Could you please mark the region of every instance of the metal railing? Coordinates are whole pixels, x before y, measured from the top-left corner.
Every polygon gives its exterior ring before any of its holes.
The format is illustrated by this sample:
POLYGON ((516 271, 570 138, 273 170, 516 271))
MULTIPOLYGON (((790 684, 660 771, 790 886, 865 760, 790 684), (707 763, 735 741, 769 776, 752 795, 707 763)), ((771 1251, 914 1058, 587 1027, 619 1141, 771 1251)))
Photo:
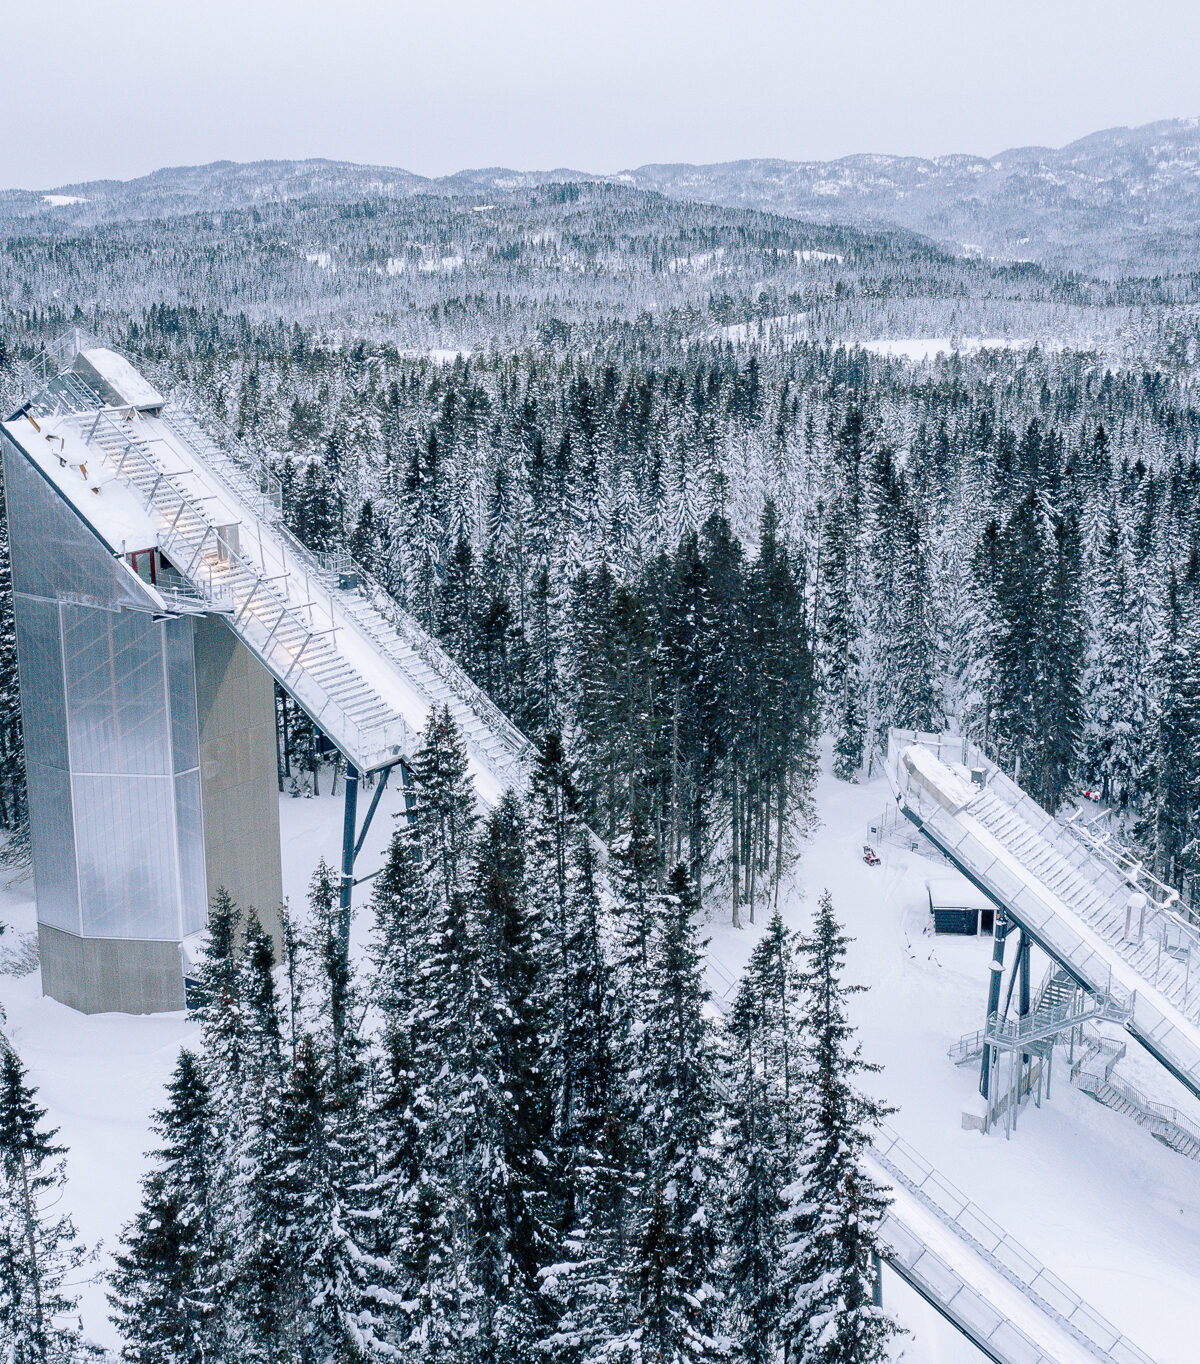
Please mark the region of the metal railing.
MULTIPOLYGON (((1130 1108, 1133 1120, 1178 1152, 1200 1161, 1200 1125, 1178 1109, 1152 1099, 1143 1091, 1124 1080, 1113 1077, 1112 1071, 1120 1055, 1114 1054, 1099 1075, 1087 1069, 1087 1058, 1071 1071, 1071 1083, 1104 1106, 1115 1108, 1120 1101, 1130 1108)), ((1091 1055, 1100 1054, 1098 1046, 1091 1055)))
POLYGON ((266 668, 290 688, 318 725, 328 731, 365 771, 412 749, 412 732, 398 715, 382 725, 362 727, 302 665, 306 647, 313 638, 337 629, 330 597, 330 627, 315 614, 320 597, 306 594, 304 607, 294 605, 265 571, 219 533, 202 504, 194 500, 162 466, 149 446, 127 426, 117 423, 107 408, 63 418, 81 438, 97 450, 104 464, 133 489, 159 523, 159 542, 175 566, 220 611, 234 610, 238 631, 266 668), (288 647, 279 637, 281 628, 291 624, 305 639, 298 651, 288 647), (100 438, 104 432, 112 438, 107 448, 100 438), (139 473, 148 487, 138 486, 139 473))
POLYGON ((1106 1021, 1124 1025, 1132 1015, 1134 996, 1124 1000, 1115 994, 1093 995, 1080 991, 1069 1001, 1060 1005, 1036 1008, 1025 1015, 1008 1016, 990 1015, 985 1032, 992 1045, 1014 1048, 1053 1038, 1088 1021, 1106 1021))
MULTIPOLYGON (((903 764, 899 764, 898 795, 911 816, 939 848, 975 882, 987 891, 1029 930, 1047 952, 1070 970, 1093 994, 1113 994, 1112 962, 1071 926, 1069 915, 1078 912, 1041 888, 1035 872, 1016 871, 1007 860, 913 784, 903 782, 903 764)), ((1193 1032, 1184 1030, 1155 1003, 1152 990, 1139 990, 1131 1001, 1133 1012, 1126 1026, 1199 1097, 1200 1093, 1200 1043, 1193 1032)), ((1135 960, 1128 964, 1145 980, 1145 966, 1135 960)), ((1106 939, 1106 944, 1124 958, 1119 944, 1106 939)), ((1077 854, 1086 861, 1087 853, 1076 844, 1077 854)))
MULTIPOLYGON (((287 547, 293 559, 320 584, 334 614, 334 595, 358 601, 382 617, 382 624, 394 630, 402 645, 415 652, 445 690, 429 701, 457 700, 483 724, 492 742, 485 748, 476 740, 471 745, 482 750, 488 766, 506 783, 522 787, 527 776, 527 765, 536 753, 533 745, 461 668, 362 565, 345 550, 315 551, 304 545, 282 521, 281 484, 261 458, 247 467, 232 454, 218 446, 194 417, 177 407, 166 408, 162 418, 227 482, 247 507, 270 524, 272 533, 287 547)), ((397 666, 404 670, 409 662, 398 654, 386 634, 357 612, 351 612, 354 623, 397 666)))
POLYGON ((934 1214, 949 1229, 1050 1319, 1099 1359, 1129 1364, 1152 1364, 1151 1359, 969 1199, 886 1124, 882 1124, 871 1153, 884 1171, 934 1214))

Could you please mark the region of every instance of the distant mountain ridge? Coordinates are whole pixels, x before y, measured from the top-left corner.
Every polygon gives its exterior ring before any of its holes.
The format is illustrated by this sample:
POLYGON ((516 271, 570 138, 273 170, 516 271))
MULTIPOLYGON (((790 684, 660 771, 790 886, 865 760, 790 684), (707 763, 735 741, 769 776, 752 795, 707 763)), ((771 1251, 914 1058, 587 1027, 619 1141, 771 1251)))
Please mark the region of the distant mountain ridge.
POLYGON ((829 162, 741 161, 704 166, 646 165, 626 173, 634 185, 672 195, 731 206, 754 207, 815 221, 904 226, 959 251, 1105 274, 1152 274, 1200 268, 1200 119, 1181 119, 1095 133, 1058 149, 1042 147, 1014 148, 989 157, 956 154, 929 159, 879 155, 856 155, 829 162))
POLYGON ((429 179, 401 169, 315 159, 245 163, 218 162, 205 166, 163 169, 131 181, 97 181, 45 191, 0 191, 0 215, 27 218, 48 212, 83 223, 101 218, 166 216, 191 211, 217 211, 308 197, 340 202, 423 193, 439 195, 502 193, 561 181, 615 182, 682 200, 763 210, 818 223, 899 226, 928 236, 953 251, 1103 275, 1147 275, 1200 271, 1200 119, 1178 119, 1094 133, 1060 148, 1018 147, 990 157, 957 154, 928 158, 865 154, 818 162, 754 159, 704 165, 650 164, 609 176, 566 168, 530 172, 492 166, 429 179))

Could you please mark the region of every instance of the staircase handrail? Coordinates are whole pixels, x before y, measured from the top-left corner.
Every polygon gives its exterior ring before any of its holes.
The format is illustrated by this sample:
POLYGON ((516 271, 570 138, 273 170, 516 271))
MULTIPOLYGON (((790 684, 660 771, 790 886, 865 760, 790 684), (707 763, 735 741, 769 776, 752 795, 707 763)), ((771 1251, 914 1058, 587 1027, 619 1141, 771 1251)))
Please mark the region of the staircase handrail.
POLYGON ((1110 1073, 1103 1082, 1133 1106, 1142 1110, 1149 1123, 1158 1123, 1170 1125, 1183 1133, 1200 1147, 1200 1125, 1174 1107, 1160 1103, 1150 1098, 1141 1090, 1122 1079, 1116 1079, 1110 1073))
MULTIPOLYGON (((121 426, 106 407, 94 413, 68 415, 64 420, 87 442, 103 424, 126 444, 120 457, 93 444, 104 465, 114 470, 151 513, 159 514, 160 491, 165 488, 172 496, 171 511, 190 510, 208 529, 204 538, 217 529, 206 510, 178 485, 175 477, 167 472, 138 434, 121 426), (129 476, 132 464, 155 474, 155 485, 150 493, 141 492, 129 476)), ((315 723, 337 729, 343 740, 354 745, 357 757, 369 768, 386 759, 391 748, 411 750, 412 735, 401 716, 367 731, 330 695, 315 683, 321 698, 306 705, 315 723)), ((279 609, 281 619, 288 618, 311 634, 316 629, 311 607, 306 618, 240 549, 224 540, 222 550, 227 559, 235 559, 255 580, 242 605, 252 597, 279 609)), ((169 514, 162 512, 159 542, 179 571, 205 595, 204 577, 187 571, 188 560, 197 556, 194 545, 167 522, 169 514)), ((295 662, 284 652, 284 660, 273 663, 282 646, 259 645, 247 634, 244 621, 242 628, 248 644, 276 676, 290 671, 295 662)), ((214 609, 227 610, 227 600, 214 592, 214 609)), ((212 593, 216 586, 209 575, 208 590, 212 593)))
POLYGON ((982 1056, 986 1035, 984 1030, 980 1029, 963 1035, 947 1051, 948 1058, 956 1065, 963 1065, 982 1056))
MULTIPOLYGON (((495 756, 489 755, 489 761, 518 785, 523 785, 524 767, 536 753, 535 746, 464 671, 361 563, 356 562, 347 551, 337 550, 327 555, 306 547, 277 514, 266 518, 272 521, 272 529, 296 558, 327 587, 326 594, 332 603, 333 593, 327 589, 330 576, 345 574, 358 580, 358 595, 374 607, 443 682, 454 697, 466 705, 507 751, 507 757, 497 764, 495 756)), ((220 463, 222 473, 252 505, 276 506, 267 494, 254 489, 248 468, 232 454, 216 444, 196 417, 182 408, 173 408, 174 415, 182 414, 191 431, 182 433, 188 440, 193 430, 205 446, 199 453, 220 463)), ((373 632, 360 617, 354 620, 384 652, 389 652, 386 641, 373 632)), ((260 458, 249 463, 262 479, 269 472, 265 462, 260 458)))
POLYGON ((1135 888, 1144 893, 1157 910, 1180 918, 1193 927, 1199 922, 1196 911, 1177 889, 1160 880, 1146 865, 1133 848, 1126 844, 1110 830, 1099 834, 1093 826, 1094 822, 1085 819, 1081 810, 1073 809, 1059 817, 1060 824, 1096 857, 1114 868, 1135 888))
POLYGON ((1081 991, 1065 1004, 1022 1015, 1001 1016, 996 1012, 988 1016, 986 1032, 990 1039, 1007 1044, 1035 1041, 1039 1038, 1053 1036, 1085 1021, 1096 1019, 1122 1024, 1132 1016, 1136 993, 1123 1000, 1115 992, 1100 996, 1081 991))

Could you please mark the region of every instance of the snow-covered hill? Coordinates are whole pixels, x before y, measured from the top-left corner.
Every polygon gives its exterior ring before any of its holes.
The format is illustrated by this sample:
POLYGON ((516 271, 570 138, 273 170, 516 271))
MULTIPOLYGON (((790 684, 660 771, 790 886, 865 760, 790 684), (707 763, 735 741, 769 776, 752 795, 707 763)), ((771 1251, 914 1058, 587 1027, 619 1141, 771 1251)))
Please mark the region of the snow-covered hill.
POLYGON ((1195 269, 1200 261, 1200 119, 1184 119, 1098 132, 1061 148, 1017 147, 992 156, 952 155, 929 158, 861 154, 830 162, 747 160, 705 166, 648 164, 626 173, 629 182, 679 198, 763 209, 822 222, 899 225, 920 232, 957 251, 1015 261, 1027 260, 1088 273, 1149 275, 1195 269))
POLYGON ((1188 118, 1097 132, 1061 148, 1021 147, 990 155, 952 154, 929 158, 863 153, 828 162, 749 159, 707 165, 649 164, 614 174, 568 168, 534 171, 497 167, 465 170, 436 179, 399 169, 315 159, 163 169, 129 182, 105 181, 0 193, 0 216, 50 213, 87 223, 115 216, 141 218, 193 211, 218 211, 303 198, 340 203, 424 193, 450 195, 535 188, 546 183, 604 181, 710 204, 767 210, 820 223, 899 226, 930 237, 956 253, 1013 262, 1034 261, 1057 268, 1103 275, 1155 275, 1200 269, 1200 119, 1188 118))

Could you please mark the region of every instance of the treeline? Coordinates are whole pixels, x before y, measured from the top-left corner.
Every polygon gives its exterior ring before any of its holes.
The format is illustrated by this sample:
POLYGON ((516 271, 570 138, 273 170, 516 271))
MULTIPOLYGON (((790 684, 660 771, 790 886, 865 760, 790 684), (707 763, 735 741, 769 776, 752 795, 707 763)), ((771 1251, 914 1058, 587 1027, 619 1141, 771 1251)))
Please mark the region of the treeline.
MULTIPOLYGON (((683 865, 665 873, 648 838, 626 829, 603 873, 560 742, 547 738, 525 800, 509 795, 481 820, 468 780, 465 750, 448 712, 433 717, 414 765, 415 811, 397 830, 373 895, 369 959, 352 966, 344 948, 333 875, 317 869, 305 928, 285 918, 279 969, 267 933, 222 894, 215 897, 201 979, 200 1052, 182 1052, 156 1127, 160 1142, 137 1215, 124 1231, 110 1292, 127 1359, 142 1364, 199 1364, 203 1361, 588 1361, 775 1360, 782 1349, 795 1364, 883 1360, 896 1327, 872 1301, 882 1197, 857 1162, 882 1111, 856 1088, 862 1065, 846 1018, 845 945, 827 895, 802 939, 773 915, 726 1019, 713 1025, 692 883, 683 865)), ((0 1256, 0 1329, 21 1359, 68 1359, 79 1339, 65 1325, 43 1355, 29 1320, 10 1305, 31 1300, 36 1265, 0 1256)), ((0 1110, 0 1158, 12 1199, 17 1168, 0 1110)), ((36 1171, 49 1159, 31 1150, 22 1156, 36 1171)), ((39 1121, 26 1088, 27 1131, 39 1121)))
MULTIPOLYGON (((579 769, 587 818, 606 836, 636 805, 668 861, 682 856, 700 887, 752 906, 768 898, 781 866, 779 792, 803 810, 813 737, 823 725, 834 735, 838 773, 859 776, 893 724, 964 727, 1049 806, 1080 786, 1101 789, 1158 873, 1187 891, 1200 868, 1200 792, 1192 786, 1200 745, 1189 694, 1200 498, 1200 418, 1185 389, 1165 374, 1106 371, 1087 357, 1032 352, 983 355, 917 371, 838 348, 810 346, 759 356, 700 346, 666 364, 609 362, 543 352, 436 367, 405 362, 387 348, 327 346, 299 327, 241 327, 235 347, 198 314, 158 311, 138 336, 156 364, 176 370, 188 401, 282 478, 287 522, 315 549, 349 549, 530 733, 559 728, 579 769), (766 600, 760 566, 768 522, 786 567, 766 600), (631 771, 636 753, 655 755, 650 776, 631 771), (796 648, 764 663, 781 636, 796 648), (767 610, 774 643, 754 633, 767 610)), ((5 809, 20 814, 19 751, 4 754, 5 809)), ((15 684, 0 689, 12 717, 15 684)))
MULTIPOLYGON (((1080 785, 1099 790, 1162 877, 1188 892, 1200 873, 1200 748, 1188 638, 1194 635, 1200 488, 1197 414, 1161 377, 1087 373, 1071 361, 1024 360, 949 368, 942 386, 896 384, 897 375, 848 356, 807 354, 780 368, 700 359, 675 375, 567 368, 558 390, 535 370, 459 368, 426 390, 391 395, 418 425, 395 428, 410 452, 355 513, 344 495, 330 534, 368 561, 523 725, 561 724, 583 771, 590 818, 607 830, 627 799, 625 771, 634 752, 655 753, 659 800, 648 803, 677 856, 683 828, 692 873, 704 885, 710 849, 720 846, 720 872, 731 899, 755 898, 747 879, 765 868, 770 781, 760 782, 755 686, 766 640, 713 626, 735 595, 746 605, 742 619, 789 633, 797 648, 775 673, 790 676, 794 773, 801 774, 819 723, 811 695, 835 741, 835 771, 852 780, 869 767, 890 726, 963 728, 1044 804, 1055 809, 1080 785), (722 772, 706 783, 713 824, 694 836, 687 819, 707 740, 677 712, 682 617, 686 639, 704 642, 705 666, 696 704, 719 719, 722 772), (786 545, 787 580, 771 604, 752 584, 730 594, 725 584, 777 541, 786 545), (698 545, 705 578, 689 603, 686 562, 698 545), (653 637, 657 655, 632 645, 630 635, 653 637)), ((326 477, 329 450, 305 465, 305 488, 326 477)), ((309 534, 311 498, 290 502, 299 534, 309 534)))
POLYGON ((268 191, 252 205, 195 212, 199 199, 164 193, 161 206, 99 201, 10 217, 0 212, 0 307, 16 353, 72 324, 142 346, 158 332, 201 350, 233 329, 296 323, 338 346, 364 340, 414 351, 507 352, 541 345, 566 352, 672 357, 713 338, 743 340, 756 327, 817 342, 831 337, 1008 336, 1103 337, 1109 348, 1186 362, 1194 333, 1194 281, 1182 273, 1169 282, 1125 279, 1114 284, 1054 273, 1033 264, 998 266, 947 252, 908 232, 820 225, 753 210, 675 201, 625 185, 592 183, 379 196, 339 203, 340 187, 273 202, 268 191))

